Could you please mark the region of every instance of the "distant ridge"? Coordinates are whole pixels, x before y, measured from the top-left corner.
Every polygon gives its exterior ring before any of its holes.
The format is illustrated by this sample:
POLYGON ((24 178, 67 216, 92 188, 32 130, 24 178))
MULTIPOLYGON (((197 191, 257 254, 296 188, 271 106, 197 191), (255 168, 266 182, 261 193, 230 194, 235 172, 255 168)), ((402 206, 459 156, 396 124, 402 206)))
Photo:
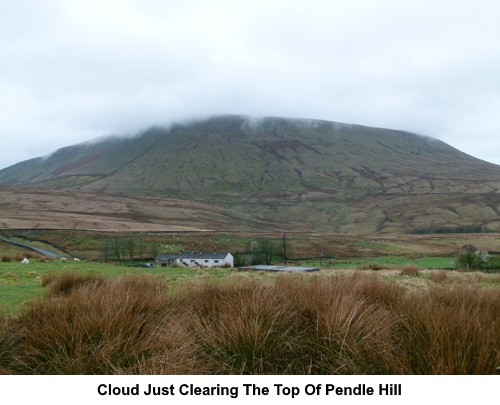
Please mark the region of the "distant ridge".
POLYGON ((0 171, 0 184, 4 185, 139 196, 146 196, 208 202, 252 215, 260 220, 272 220, 273 224, 280 223, 336 232, 359 232, 406 231, 421 227, 478 225, 500 230, 500 166, 476 159, 438 140, 401 131, 323 121, 276 118, 255 118, 240 116, 220 116, 165 128, 153 127, 131 138, 116 137, 62 148, 48 157, 25 161, 0 171))

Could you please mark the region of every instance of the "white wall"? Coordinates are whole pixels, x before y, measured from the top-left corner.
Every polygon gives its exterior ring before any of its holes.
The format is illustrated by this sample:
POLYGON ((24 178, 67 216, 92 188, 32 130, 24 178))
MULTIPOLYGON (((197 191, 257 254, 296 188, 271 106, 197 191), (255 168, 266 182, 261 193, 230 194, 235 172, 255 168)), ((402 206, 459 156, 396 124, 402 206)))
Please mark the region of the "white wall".
POLYGON ((176 262, 178 265, 183 266, 183 262, 190 266, 216 267, 220 267, 228 265, 232 268, 234 264, 233 255, 229 254, 223 259, 183 259, 185 260, 177 259, 176 262))

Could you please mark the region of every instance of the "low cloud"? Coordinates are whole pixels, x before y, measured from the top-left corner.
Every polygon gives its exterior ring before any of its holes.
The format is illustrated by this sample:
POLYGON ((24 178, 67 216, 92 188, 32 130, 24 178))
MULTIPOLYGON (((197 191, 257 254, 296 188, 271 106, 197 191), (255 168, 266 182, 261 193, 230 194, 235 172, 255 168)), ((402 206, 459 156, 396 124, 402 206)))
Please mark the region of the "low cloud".
POLYGON ((498 88, 500 84, 500 51, 496 43, 500 30, 496 18, 500 13, 500 3, 483 0, 469 4, 440 0, 398 2, 389 0, 352 2, 258 1, 247 3, 228 1, 189 1, 178 3, 151 1, 103 2, 26 2, 21 0, 3 5, 0 17, 0 109, 0 136, 4 145, 0 154, 0 168, 36 156, 47 154, 60 147, 109 134, 132 134, 154 125, 167 125, 178 120, 221 114, 292 117, 333 121, 406 130, 436 137, 477 157, 500 163, 490 151, 500 132, 498 88))

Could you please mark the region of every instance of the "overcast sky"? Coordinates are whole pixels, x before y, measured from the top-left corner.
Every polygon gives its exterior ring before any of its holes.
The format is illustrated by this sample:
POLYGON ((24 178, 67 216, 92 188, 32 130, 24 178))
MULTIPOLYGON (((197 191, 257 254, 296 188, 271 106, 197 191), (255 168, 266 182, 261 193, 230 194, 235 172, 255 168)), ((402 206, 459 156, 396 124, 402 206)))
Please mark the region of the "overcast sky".
POLYGON ((259 116, 277 116, 320 119, 405 130, 435 137, 478 158, 500 164, 500 0, 327 0, 321 1, 153 0, 94 0, 74 1, 0 0, 0 168, 34 157, 46 155, 58 148, 108 134, 130 134, 153 125, 160 125, 187 118, 229 113, 259 116))

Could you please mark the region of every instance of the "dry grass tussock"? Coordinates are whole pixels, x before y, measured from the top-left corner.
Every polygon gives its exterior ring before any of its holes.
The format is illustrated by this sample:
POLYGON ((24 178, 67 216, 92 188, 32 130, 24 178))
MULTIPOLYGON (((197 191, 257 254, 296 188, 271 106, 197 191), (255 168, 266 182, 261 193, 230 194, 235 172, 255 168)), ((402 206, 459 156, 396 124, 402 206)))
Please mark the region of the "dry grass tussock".
POLYGON ((418 277, 420 274, 420 270, 423 270, 418 266, 410 264, 407 264, 402 266, 400 271, 400 275, 414 277, 418 277))
POLYGON ((446 281, 448 279, 446 271, 442 270, 434 270, 436 271, 431 271, 429 274, 429 279, 435 283, 442 283, 446 281))
POLYGON ((3 262, 19 262, 23 260, 24 258, 42 260, 46 260, 45 256, 35 252, 25 252, 27 253, 19 254, 4 254, 0 257, 0 261, 3 262))
POLYGON ((422 268, 416 265, 411 264, 407 264, 400 266, 386 264, 372 263, 367 263, 367 264, 357 267, 358 270, 371 270, 375 271, 386 270, 399 270, 399 274, 405 276, 418 277, 422 268))
POLYGON ((109 279, 79 279, 69 276, 53 277, 48 285, 51 290, 42 300, 29 303, 18 317, 10 318, 2 317, 0 336, 0 372, 34 374, 363 374, 493 374, 500 358, 500 290, 457 285, 439 285, 409 293, 403 287, 384 283, 372 276, 359 272, 349 276, 278 276, 275 283, 237 279, 224 283, 192 283, 181 286, 169 293, 160 279, 149 276, 125 276, 109 279), (73 283, 73 288, 54 286, 73 283))
POLYGON ((500 287, 500 273, 493 274, 489 274, 476 271, 474 272, 465 272, 458 270, 429 270, 424 271, 429 274, 429 280, 433 281, 434 283, 447 284, 451 287, 458 285, 478 288, 491 287, 500 287))
POLYGON ((104 278, 100 275, 84 274, 73 272, 67 272, 63 273, 47 273, 42 276, 41 281, 42 286, 49 286, 49 295, 57 296, 58 295, 67 295, 73 291, 87 285, 95 285, 97 286, 104 282, 104 278))

